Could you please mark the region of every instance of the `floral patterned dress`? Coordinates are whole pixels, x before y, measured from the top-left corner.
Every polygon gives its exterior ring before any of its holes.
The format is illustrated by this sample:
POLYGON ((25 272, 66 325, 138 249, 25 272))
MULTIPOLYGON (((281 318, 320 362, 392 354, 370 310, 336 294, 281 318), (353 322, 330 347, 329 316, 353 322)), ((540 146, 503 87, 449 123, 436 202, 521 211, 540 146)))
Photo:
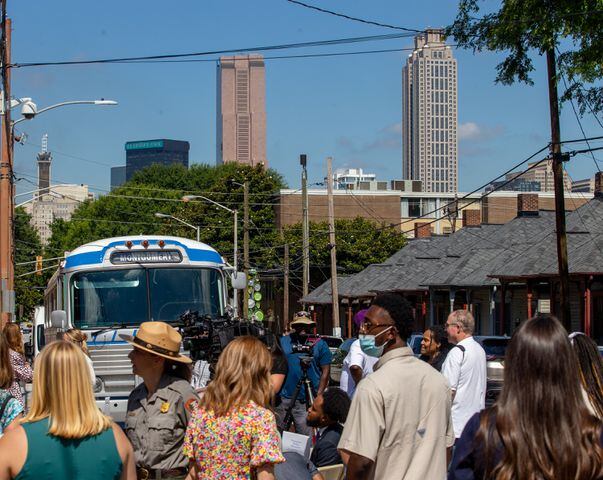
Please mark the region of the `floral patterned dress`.
POLYGON ((9 352, 10 361, 13 369, 14 381, 10 388, 8 389, 11 395, 20 402, 23 407, 25 407, 25 405, 19 381, 26 383, 31 383, 33 379, 33 371, 29 363, 26 361, 25 356, 11 349, 9 352))
POLYGON ((277 431, 274 413, 251 402, 244 406, 235 408, 225 416, 218 417, 211 411, 200 408, 194 412, 185 435, 184 454, 196 463, 199 480, 246 480, 252 478, 255 468, 267 463, 275 464, 285 461, 280 448, 280 439, 277 431))

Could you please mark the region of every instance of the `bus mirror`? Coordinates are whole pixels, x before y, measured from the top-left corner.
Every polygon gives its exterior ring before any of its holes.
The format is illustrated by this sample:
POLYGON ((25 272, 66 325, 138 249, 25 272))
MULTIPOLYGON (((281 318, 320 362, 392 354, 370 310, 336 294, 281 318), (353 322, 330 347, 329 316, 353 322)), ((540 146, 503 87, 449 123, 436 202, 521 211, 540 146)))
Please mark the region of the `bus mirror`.
POLYGON ((245 289, 247 285, 247 278, 245 273, 243 272, 236 272, 236 271, 231 274, 231 281, 233 289, 240 290, 245 289))
POLYGON ((55 328, 63 329, 66 328, 67 323, 67 319, 66 312, 63 310, 56 310, 51 312, 51 326, 55 328))

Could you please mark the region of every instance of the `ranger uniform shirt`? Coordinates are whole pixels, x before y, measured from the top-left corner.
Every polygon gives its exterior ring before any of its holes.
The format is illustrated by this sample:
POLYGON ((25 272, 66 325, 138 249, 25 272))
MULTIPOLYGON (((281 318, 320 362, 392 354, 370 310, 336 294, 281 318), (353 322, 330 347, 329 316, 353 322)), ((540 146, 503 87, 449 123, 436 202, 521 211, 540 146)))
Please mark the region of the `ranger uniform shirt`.
POLYGON ((189 460, 183 455, 182 448, 185 433, 191 413, 191 409, 196 408, 196 403, 199 399, 189 382, 180 378, 164 375, 160 380, 157 391, 147 399, 148 391, 144 383, 135 388, 129 396, 126 420, 126 433, 133 446, 137 466, 151 469, 166 470, 189 467, 189 460))

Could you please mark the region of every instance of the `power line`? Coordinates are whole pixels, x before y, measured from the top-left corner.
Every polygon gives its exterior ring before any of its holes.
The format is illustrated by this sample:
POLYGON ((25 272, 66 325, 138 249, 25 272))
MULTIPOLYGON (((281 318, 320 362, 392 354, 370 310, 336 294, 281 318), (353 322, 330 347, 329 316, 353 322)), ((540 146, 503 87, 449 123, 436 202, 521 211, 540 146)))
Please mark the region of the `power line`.
POLYGON ((394 40, 411 36, 407 33, 343 38, 338 39, 314 41, 287 44, 252 47, 186 53, 154 55, 131 57, 121 57, 98 59, 66 61, 46 61, 13 63, 8 66, 12 68, 21 68, 45 66, 90 65, 91 64, 107 64, 131 62, 150 60, 156 60, 180 58, 186 58, 211 55, 255 52, 280 50, 335 45, 340 45, 378 41, 394 40))
MULTIPOLYGON (((581 132, 589 149, 591 148, 590 142, 586 139, 587 137, 581 121, 577 111, 574 103, 573 98, 570 98, 570 104, 572 108, 574 115, 579 126, 581 132)), ((592 150, 591 149, 590 154, 597 170, 601 173, 601 170, 592 150)), ((561 77, 564 84, 566 90, 568 90, 568 85, 566 80, 565 75, 561 74, 561 77)))
POLYGON ((412 28, 402 27, 368 20, 360 18, 347 15, 322 8, 312 5, 307 4, 297 0, 285 0, 291 3, 296 4, 303 7, 324 13, 354 21, 362 23, 381 27, 410 32, 418 33, 422 33, 425 31, 412 28))

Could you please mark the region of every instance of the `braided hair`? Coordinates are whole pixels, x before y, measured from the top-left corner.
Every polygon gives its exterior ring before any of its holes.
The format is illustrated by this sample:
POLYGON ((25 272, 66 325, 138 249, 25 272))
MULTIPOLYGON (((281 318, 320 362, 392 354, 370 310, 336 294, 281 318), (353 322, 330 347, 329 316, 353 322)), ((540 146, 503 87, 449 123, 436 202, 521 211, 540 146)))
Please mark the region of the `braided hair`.
POLYGON ((598 417, 603 420, 603 363, 597 345, 591 338, 584 334, 580 333, 572 333, 570 337, 573 349, 576 354, 580 370, 580 378, 582 386, 586 392, 592 406, 598 417))

